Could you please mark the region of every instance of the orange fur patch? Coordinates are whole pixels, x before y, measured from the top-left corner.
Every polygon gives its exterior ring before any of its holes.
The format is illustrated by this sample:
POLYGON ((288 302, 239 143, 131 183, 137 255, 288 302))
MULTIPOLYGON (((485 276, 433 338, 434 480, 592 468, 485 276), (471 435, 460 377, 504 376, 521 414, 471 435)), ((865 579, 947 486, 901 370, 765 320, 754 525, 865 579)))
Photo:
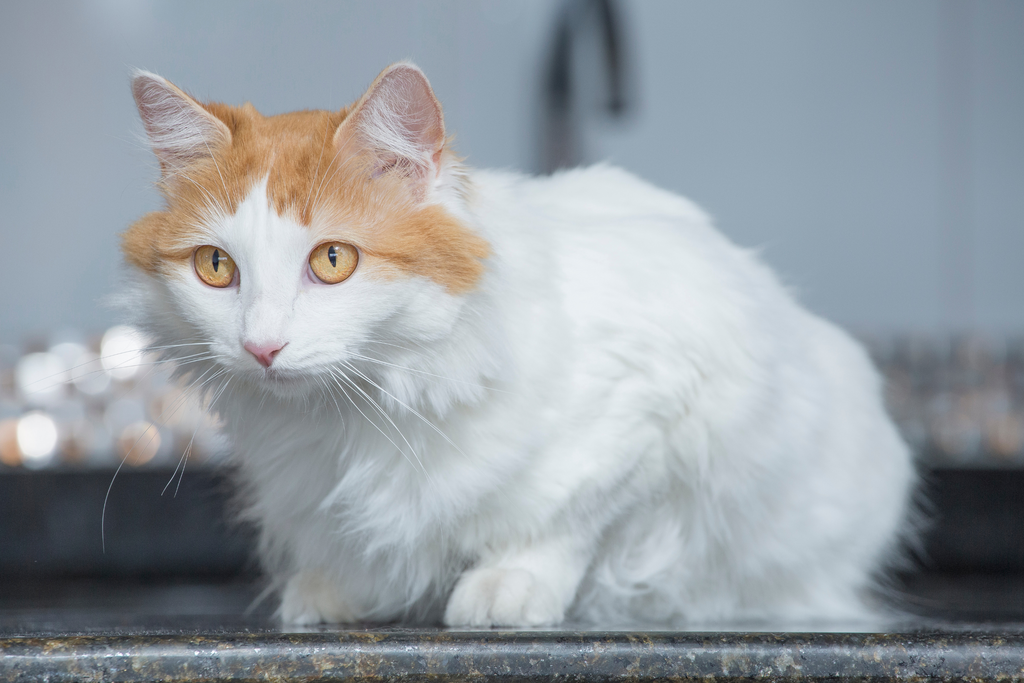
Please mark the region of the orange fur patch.
POLYGON ((310 228, 321 241, 332 239, 352 243, 371 257, 365 265, 380 261, 382 267, 375 269, 383 276, 394 269, 432 279, 454 294, 473 290, 485 270, 482 261, 490 254, 489 244, 439 205, 421 203, 400 169, 373 178, 367 158, 335 147, 334 134, 351 111, 302 111, 265 118, 249 104, 239 107, 213 103, 200 105, 227 125, 232 141, 177 171, 167 171, 158 185, 167 203, 165 210, 144 216, 122 234, 122 249, 130 263, 153 273, 189 260, 201 227, 217 214, 230 215, 261 180, 266 176, 268 200, 278 215, 287 216, 310 228))

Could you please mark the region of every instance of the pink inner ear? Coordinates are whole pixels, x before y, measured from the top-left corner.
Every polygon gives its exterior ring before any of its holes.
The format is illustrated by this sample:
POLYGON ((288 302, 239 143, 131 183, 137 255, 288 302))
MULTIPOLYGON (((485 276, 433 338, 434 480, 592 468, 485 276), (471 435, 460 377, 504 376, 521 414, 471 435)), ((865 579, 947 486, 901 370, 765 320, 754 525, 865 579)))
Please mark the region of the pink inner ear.
POLYGON ((439 106, 424 76, 416 69, 398 67, 387 75, 381 85, 388 84, 387 93, 389 101, 394 102, 394 108, 409 136, 421 142, 426 149, 433 149, 443 142, 443 124, 439 106))
POLYGON ((354 116, 360 142, 380 160, 378 167, 380 173, 395 167, 426 167, 438 164, 444 143, 444 126, 440 107, 424 75, 417 68, 407 65, 398 65, 385 72, 371 90, 354 116))

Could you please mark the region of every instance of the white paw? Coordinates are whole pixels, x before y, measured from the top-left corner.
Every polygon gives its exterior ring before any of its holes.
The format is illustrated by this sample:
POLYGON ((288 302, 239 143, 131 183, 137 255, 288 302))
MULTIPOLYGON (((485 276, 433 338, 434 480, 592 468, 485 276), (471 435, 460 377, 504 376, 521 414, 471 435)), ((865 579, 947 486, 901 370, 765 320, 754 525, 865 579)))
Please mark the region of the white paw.
POLYGON ((559 623, 564 617, 565 605, 553 592, 530 572, 523 569, 488 568, 467 571, 461 576, 448 602, 444 617, 444 623, 449 626, 538 626, 559 623))
POLYGON ((285 623, 296 625, 309 625, 323 623, 351 623, 357 619, 350 606, 343 601, 338 590, 329 579, 319 572, 300 572, 289 579, 283 592, 279 615, 285 623))

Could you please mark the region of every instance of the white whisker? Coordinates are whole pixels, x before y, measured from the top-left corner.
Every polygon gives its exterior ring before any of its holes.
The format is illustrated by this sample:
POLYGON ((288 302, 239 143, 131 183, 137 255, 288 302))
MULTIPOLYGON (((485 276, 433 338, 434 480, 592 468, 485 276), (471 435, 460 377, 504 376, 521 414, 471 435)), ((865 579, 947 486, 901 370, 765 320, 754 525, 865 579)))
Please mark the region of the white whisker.
MULTIPOLYGON (((183 464, 186 460, 192 448, 194 440, 198 432, 201 427, 201 423, 196 425, 188 444, 185 449, 182 456, 179 460, 168 482, 161 492, 161 496, 164 494, 177 473, 180 467, 183 475, 184 471, 184 467, 183 464)), ((188 388, 175 400, 175 404, 179 407, 175 409, 175 413, 191 397, 187 394, 188 388)), ((213 379, 224 374, 223 372, 215 376, 213 379)), ((200 381, 205 374, 195 381, 200 381)), ((177 489, 176 487, 175 498, 177 494, 177 489)), ((161 412, 166 412, 167 408, 161 412)), ((180 478, 178 484, 180 487, 180 478)))
MULTIPOLYGON (((372 420, 359 407, 339 381, 338 386, 352 405, 368 422, 398 450, 415 469, 418 463, 414 463, 397 443, 390 437, 372 420)), ((337 379, 341 379, 354 389, 357 387, 343 372, 337 371, 341 374, 334 375, 337 379)), ((423 468, 422 463, 419 463, 419 469, 426 474, 426 472, 423 468)), ((416 461, 419 462, 418 456, 416 461)))
POLYGON ((357 374, 363 379, 396 402, 417 417, 432 429, 461 454, 461 450, 447 435, 423 415, 409 405, 402 401, 373 381, 363 373, 346 361, 340 362, 357 374))
MULTIPOLYGON (((192 442, 190 440, 189 449, 185 454, 185 458, 182 462, 181 471, 174 493, 174 498, 176 498, 182 482, 188 455, 191 451, 192 442)), ((231 378, 228 378, 208 407, 207 410, 212 411, 215 403, 224 392, 230 383, 231 378)), ((194 439, 196 432, 194 432, 192 438, 194 439)))
POLYGON ((502 393, 510 393, 508 391, 472 382, 447 377, 405 366, 400 365, 386 361, 356 353, 349 353, 350 357, 376 364, 410 372, 423 376, 432 378, 444 381, 451 382, 502 393))
MULTIPOLYGON (((105 496, 101 514, 101 548, 105 554, 105 518, 106 508, 113 485, 117 477, 130 455, 146 433, 147 432, 143 432, 128 451, 124 455, 113 474, 105 496)), ((179 396, 179 400, 175 401, 178 407, 175 410, 175 414, 184 402, 180 399, 184 398, 179 396)), ((219 374, 215 375, 209 379, 214 379, 222 374, 227 372, 227 370, 221 370, 219 374)), ((190 384, 186 391, 190 389, 200 380, 197 379, 190 384)), ((166 412, 166 408, 158 419, 162 421, 166 419, 162 414, 166 412)), ((206 380, 203 385, 210 381, 206 380)), ((201 379, 206 373, 200 376, 201 379)))

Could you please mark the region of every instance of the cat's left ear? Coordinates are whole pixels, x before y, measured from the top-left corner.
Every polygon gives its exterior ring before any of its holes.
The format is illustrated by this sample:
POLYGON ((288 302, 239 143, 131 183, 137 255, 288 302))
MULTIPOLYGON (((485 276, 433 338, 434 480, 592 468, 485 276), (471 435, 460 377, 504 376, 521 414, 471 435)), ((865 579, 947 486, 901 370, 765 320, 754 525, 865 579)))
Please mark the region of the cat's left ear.
POLYGON ((376 175, 392 172, 401 173, 424 190, 439 173, 442 153, 445 143, 445 134, 441 107, 422 71, 412 63, 397 63, 385 69, 356 104, 335 133, 334 142, 337 149, 368 156, 373 165, 372 172, 376 175))

